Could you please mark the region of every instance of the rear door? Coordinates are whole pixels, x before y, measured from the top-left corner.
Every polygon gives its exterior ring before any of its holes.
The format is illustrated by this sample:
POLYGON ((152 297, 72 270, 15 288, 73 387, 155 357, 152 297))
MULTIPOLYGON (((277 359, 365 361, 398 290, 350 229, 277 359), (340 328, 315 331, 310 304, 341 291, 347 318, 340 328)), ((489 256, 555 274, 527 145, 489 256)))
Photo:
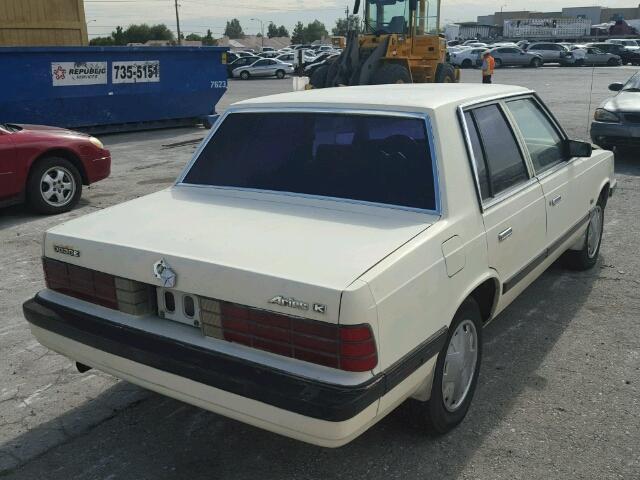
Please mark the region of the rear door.
POLYGON ((503 282, 503 293, 507 293, 515 287, 530 273, 545 250, 546 236, 546 220, 545 201, 541 186, 533 176, 530 168, 518 143, 516 135, 510 126, 504 106, 500 103, 491 103, 466 110, 464 116, 482 206, 488 251, 489 266, 497 271, 503 282))

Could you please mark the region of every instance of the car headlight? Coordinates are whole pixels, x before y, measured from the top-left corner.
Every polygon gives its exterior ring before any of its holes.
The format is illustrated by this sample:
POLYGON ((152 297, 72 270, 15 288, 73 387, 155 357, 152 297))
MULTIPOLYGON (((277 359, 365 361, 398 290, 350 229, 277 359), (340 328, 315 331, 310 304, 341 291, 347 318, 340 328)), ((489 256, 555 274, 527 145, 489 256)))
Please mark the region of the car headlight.
POLYGON ((95 146, 100 149, 104 149, 104 145, 103 144, 98 138, 92 136, 88 138, 90 142, 91 143, 95 146))
POLYGON ((595 112, 594 118, 596 121, 612 123, 620 123, 620 118, 616 114, 608 111, 602 108, 598 108, 595 112))

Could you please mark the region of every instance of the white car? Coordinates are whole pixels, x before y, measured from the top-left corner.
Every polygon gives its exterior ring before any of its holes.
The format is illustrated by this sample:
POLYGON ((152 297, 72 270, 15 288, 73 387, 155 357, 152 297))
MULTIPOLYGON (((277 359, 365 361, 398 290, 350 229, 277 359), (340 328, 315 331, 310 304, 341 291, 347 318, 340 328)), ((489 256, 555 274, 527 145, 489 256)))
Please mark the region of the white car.
POLYGON ((470 68, 477 65, 483 53, 489 49, 486 48, 469 48, 451 54, 449 63, 464 68, 470 68))
POLYGON ((624 46, 626 48, 632 51, 640 51, 640 44, 637 40, 629 39, 609 39, 605 41, 608 43, 612 43, 624 46))
POLYGON ((46 231, 43 241, 43 262, 47 287, 24 304, 25 315, 39 343, 78 362, 83 371, 87 365, 163 394, 276 433, 318 445, 336 447, 353 440, 410 397, 418 400, 423 413, 415 422, 428 421, 434 431, 444 433, 459 424, 467 413, 480 373, 483 328, 564 252, 572 268, 591 268, 598 258, 606 203, 615 186, 612 153, 569 138, 533 91, 515 86, 460 84, 424 84, 331 88, 281 94, 237 103, 224 113, 171 188, 65 222, 46 231))

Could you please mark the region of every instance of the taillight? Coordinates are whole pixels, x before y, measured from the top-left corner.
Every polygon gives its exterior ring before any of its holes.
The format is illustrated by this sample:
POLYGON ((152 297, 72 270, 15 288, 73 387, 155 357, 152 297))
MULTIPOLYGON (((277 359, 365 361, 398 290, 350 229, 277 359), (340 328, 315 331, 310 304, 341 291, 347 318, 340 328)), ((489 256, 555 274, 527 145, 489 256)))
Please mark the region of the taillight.
POLYGON ((377 364, 377 350, 371 328, 368 324, 356 325, 338 325, 279 314, 206 298, 200 298, 202 327, 205 335, 237 343, 289 357, 342 370, 358 372, 372 370, 377 364))
POLYGON ((151 311, 150 293, 147 285, 131 280, 121 278, 108 274, 44 257, 43 264, 46 284, 49 289, 102 306, 134 315, 140 315, 151 311))

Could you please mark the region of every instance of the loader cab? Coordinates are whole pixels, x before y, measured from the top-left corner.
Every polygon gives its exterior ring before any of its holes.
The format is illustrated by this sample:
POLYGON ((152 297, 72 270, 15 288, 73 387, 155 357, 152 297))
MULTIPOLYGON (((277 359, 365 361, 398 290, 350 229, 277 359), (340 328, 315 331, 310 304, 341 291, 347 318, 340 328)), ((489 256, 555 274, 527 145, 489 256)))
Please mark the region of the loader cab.
POLYGON ((438 34, 439 14, 439 0, 365 0, 364 29, 365 34, 378 36, 387 34, 410 35, 423 35, 430 34, 434 35, 438 34))

